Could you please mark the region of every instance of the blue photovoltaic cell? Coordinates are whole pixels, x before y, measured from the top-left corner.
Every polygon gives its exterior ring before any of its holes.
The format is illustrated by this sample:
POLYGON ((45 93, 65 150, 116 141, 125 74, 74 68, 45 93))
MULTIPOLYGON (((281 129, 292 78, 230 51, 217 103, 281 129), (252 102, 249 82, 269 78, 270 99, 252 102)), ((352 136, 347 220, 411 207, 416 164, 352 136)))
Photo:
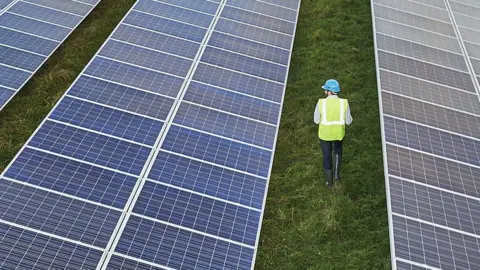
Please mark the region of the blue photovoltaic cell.
POLYGON ((8 253, 8 256, 0 256, 0 268, 5 269, 37 269, 41 270, 58 269, 95 269, 102 256, 102 252, 94 249, 64 241, 37 233, 0 223, 0 254, 4 255, 8 253))
POLYGON ((231 36, 218 32, 213 32, 209 40, 208 45, 220 48, 261 59, 274 62, 281 64, 286 65, 288 64, 289 56, 289 51, 287 50, 273 47, 233 36, 231 36))
POLYGON ((276 81, 282 83, 284 82, 286 74, 286 67, 284 66, 256 59, 242 55, 226 51, 210 47, 207 47, 204 52, 201 60, 203 62, 248 74, 276 81))
POLYGON ((215 30, 237 36, 272 45, 286 49, 290 49, 293 37, 288 35, 264 29, 249 25, 241 24, 241 23, 228 20, 220 18, 215 26, 215 30))
POLYGON ((23 83, 24 81, 28 79, 31 73, 24 71, 4 66, 0 65, 0 83, 4 86, 16 89, 20 87, 23 83))
POLYGON ((264 179, 237 172, 190 159, 167 153, 161 151, 155 161, 148 178, 194 191, 241 204, 260 209, 262 208, 263 200, 263 196, 266 186, 266 180, 264 179))
POLYGON ((11 3, 15 0, 0 0, 0 11, 5 8, 11 3))
POLYGON ((193 59, 197 53, 200 46, 199 43, 170 36, 164 35, 163 34, 150 31, 123 24, 122 23, 112 37, 112 38, 152 49, 193 59))
POLYGON ((197 27, 174 21, 139 12, 133 11, 125 18, 124 23, 148 29, 183 38, 198 42, 202 41, 206 33, 206 29, 197 27))
POLYGON ((177 95, 183 83, 184 79, 161 73, 118 62, 100 57, 96 57, 89 65, 84 74, 90 75, 111 81, 120 83, 157 93, 174 97, 177 95))
POLYGON ((139 0, 134 9, 140 11, 165 18, 190 24, 201 27, 208 28, 213 18, 213 16, 202 13, 197 12, 167 4, 162 3, 151 0, 139 0))
MULTIPOLYGON (((80 1, 68 1, 48 0, 21 0, 23 1, 32 3, 51 8, 75 14, 84 16, 88 14, 90 11, 92 7, 91 5, 87 5, 83 3, 80 1)), ((87 0, 91 3, 89 4, 94 4, 98 2, 98 1, 87 0)))
POLYGON ((421 267, 413 264, 406 263, 401 261, 398 261, 396 262, 397 266, 397 270, 428 270, 428 268, 421 267))
POLYGON ((171 126, 162 146, 163 149, 222 165, 244 171, 261 176, 267 177, 270 165, 271 152, 239 143, 216 137, 188 129, 175 126, 171 126))
POLYGON ((106 269, 111 270, 163 270, 163 268, 156 267, 151 265, 132 260, 128 259, 115 255, 110 259, 110 260, 108 265, 106 269))
POLYGON ((137 180, 137 178, 90 165, 27 148, 26 147, 19 155, 5 173, 4 176, 31 184, 36 185, 81 198, 119 208, 124 207, 137 180))
POLYGON ((277 124, 280 108, 279 104, 251 97, 245 95, 206 85, 196 82, 191 82, 186 92, 183 100, 189 101, 206 106, 217 109, 236 114, 255 119, 273 124, 277 124))
POLYGON ((280 32, 285 34, 292 35, 294 31, 295 27, 294 23, 281 20, 267 16, 236 8, 226 6, 223 10, 221 15, 222 17, 252 25, 280 32))
POLYGON ((137 47, 138 46, 131 45, 116 41, 107 41, 107 42, 103 48, 99 53, 99 55, 125 62, 137 65, 143 67, 163 72, 183 77, 185 77, 192 64, 193 61, 171 55, 137 47))
POLYGON ((98 0, 76 0, 83 3, 92 4, 92 5, 97 3, 98 0))
POLYGON ((121 212, 52 193, 2 179, 0 183, 0 219, 18 224, 45 232, 65 237, 85 243, 103 248, 105 248, 112 233, 119 219, 121 212))
POLYGON ((471 92, 475 92, 475 88, 472 81, 470 74, 455 70, 438 66, 428 63, 385 52, 379 51, 379 67, 389 70, 438 83, 462 89, 471 92))
POLYGON ((299 8, 299 4, 300 0, 262 0, 262 2, 268 3, 279 6, 284 7, 291 9, 296 10, 299 8))
POLYGON ((41 56, 12 48, 0 45, 0 63, 10 66, 26 70, 33 72, 37 69, 38 66, 42 64, 42 63, 46 57, 41 56))
POLYGON ((216 13, 219 5, 217 4, 220 1, 208 1, 188 0, 157 0, 155 1, 179 6, 199 11, 213 15, 216 13))
POLYGON ((385 116, 384 119, 385 137, 387 141, 434 154, 476 165, 480 165, 480 142, 461 136, 403 121, 385 116))
POLYGON ((117 252, 163 265, 174 268, 191 269, 250 269, 254 251, 253 249, 241 246, 199 234, 183 230, 170 226, 137 217, 138 216, 131 216, 120 239, 116 249, 117 252))
POLYGON ((271 5, 265 2, 261 2, 257 0, 227 0, 227 5, 237 7, 259 13, 286 20, 288 20, 292 22, 296 22, 297 13, 295 10, 282 8, 284 7, 271 5))
POLYGON ((392 219, 395 241, 395 250, 398 257, 404 259, 439 269, 479 269, 480 265, 480 244, 478 238, 468 235, 429 224, 394 215, 392 219))
POLYGON ((8 10, 11 12, 22 15, 39 20, 72 28, 77 27, 75 26, 82 21, 82 17, 48 8, 39 6, 24 2, 18 2, 8 10))
POLYGON ((213 235, 251 245, 255 245, 257 229, 259 224, 260 215, 260 211, 256 211, 199 195, 158 184, 147 181, 145 184, 132 212, 140 214, 173 224, 175 224, 213 235))
POLYGON ((24 32, 33 34, 55 40, 60 41, 69 34, 70 30, 69 28, 65 28, 39 21, 30 19, 9 13, 5 13, 0 16, 0 26, 4 26, 13 29, 19 30, 24 32))
POLYGON ((0 104, 4 104, 12 97, 15 92, 12 90, 10 90, 0 86, 0 104))
POLYGON ((173 103, 173 99, 131 88, 85 76, 81 76, 71 88, 68 93, 69 95, 89 100, 95 102, 115 107, 121 109, 144 115, 159 119, 166 119, 167 116, 173 103))
POLYGON ((239 92, 270 100, 277 102, 281 102, 284 85, 253 77, 236 72, 204 64, 199 64, 192 79, 202 82, 223 88, 239 92))
POLYGON ((49 118, 93 130, 153 146, 163 125, 162 122, 105 107, 67 97, 60 102, 55 111, 51 114, 49 118))
POLYGON ((145 147, 123 141, 110 137, 78 129, 57 123, 46 121, 31 140, 28 145, 63 155, 115 169, 125 172, 139 175, 150 152, 150 148, 145 147))
POLYGON ((58 44, 58 42, 45 39, 18 32, 9 29, 1 28, 0 26, 0 39, 3 44, 14 47, 29 51, 47 56, 50 52, 54 50, 58 44))
POLYGON ((399 179, 395 177, 389 177, 390 190, 392 193, 392 211, 404 215, 418 219, 425 220, 433 223, 474 234, 480 233, 480 202, 474 199, 467 198, 463 196, 417 184, 399 179), (407 197, 399 196, 402 194, 417 194, 417 196, 407 197), (445 209, 465 209, 465 211, 445 211, 445 209))
POLYGON ((228 114, 186 103, 182 103, 180 106, 174 119, 174 123, 208 132, 263 147, 271 149, 273 145, 276 131, 276 127, 255 121, 228 114))
POLYGON ((450 190, 475 197, 480 197, 480 186, 477 185, 477 175, 480 175, 480 168, 471 167, 465 164, 461 164, 452 160, 447 160, 440 157, 433 156, 426 153, 420 153, 413 150, 405 149, 391 145, 387 145, 386 149, 389 154, 387 157, 389 173, 396 176, 422 183, 435 187, 439 187, 445 190, 450 190), (411 161, 420 167, 424 164, 429 166, 420 171, 416 167, 409 165, 411 161))

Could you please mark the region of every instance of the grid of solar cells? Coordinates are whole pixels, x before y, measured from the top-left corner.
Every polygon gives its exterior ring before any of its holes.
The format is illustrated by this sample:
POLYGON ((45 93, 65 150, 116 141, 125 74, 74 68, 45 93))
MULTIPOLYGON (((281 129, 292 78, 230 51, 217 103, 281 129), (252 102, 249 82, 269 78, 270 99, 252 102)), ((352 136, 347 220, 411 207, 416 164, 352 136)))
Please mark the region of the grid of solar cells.
POLYGON ((0 13, 4 11, 3 10, 7 8, 10 4, 11 4, 16 0, 0 0, 0 13))
POLYGON ((10 1, 0 0, 0 111, 8 102, 25 84, 50 56, 93 9, 100 0, 86 0, 82 1, 64 0, 57 1, 47 0, 22 0, 10 1), (2 6, 7 8, 2 11, 2 6))
MULTIPOLYGON (((223 1, 214 25, 208 32, 208 38, 199 56, 196 66, 182 92, 163 134, 152 162, 147 171, 146 178, 133 200, 131 211, 115 241, 113 254, 108 264, 112 267, 119 264, 119 256, 127 256, 159 266, 181 269, 253 269, 266 191, 270 172, 284 91, 298 13, 299 1, 295 1, 295 9, 289 8, 293 1, 263 1, 241 2, 223 1), (259 6, 266 14, 258 12, 259 6)), ((188 34, 194 40, 196 35, 188 34)))
MULTIPOLYGON (((98 52, 3 173, 0 182, 0 199, 3 203, 0 224, 2 254, 9 254, 0 268, 69 269, 92 269, 102 264, 101 255, 110 248, 112 235, 120 226, 122 213, 129 206, 128 201, 136 187, 183 84, 192 67, 207 28, 193 25, 208 20, 212 21, 220 3, 209 1, 168 0, 163 1, 139 0, 129 12, 98 52), (27 248, 34 238, 34 242, 35 248, 27 248), (51 250, 47 252, 38 252, 38 248, 51 250), (21 260, 20 252, 26 261, 21 260)), ((12 7, 11 17, 16 12, 29 11, 28 6, 48 6, 54 13, 44 12, 40 9, 28 14, 41 21, 72 26, 71 17, 80 19, 89 12, 84 6, 93 7, 91 1, 81 1, 25 0, 12 7), (59 11, 69 15, 61 17, 59 11)), ((7 42, 17 41, 19 46, 23 46, 21 52, 35 51, 35 55, 46 55, 58 43, 35 44, 41 38, 4 28, 0 28, 7 42)), ((0 56, 12 63, 31 64, 23 68, 35 69, 34 65, 42 61, 26 57, 10 57, 14 44, 9 44, 0 56)), ((140 267, 144 264, 124 259, 112 260, 113 265, 122 261, 123 268, 140 267)), ((239 220, 238 226, 252 226, 239 220)), ((145 214, 151 213, 151 208, 148 204, 145 214)), ((245 235, 246 242, 252 240, 245 235)), ((193 195, 198 200, 201 195, 193 195)))
POLYGON ((381 111, 386 184, 391 243, 392 264, 394 269, 480 269, 479 255, 480 223, 478 217, 480 210, 480 177, 480 101, 478 80, 480 48, 480 6, 477 1, 461 0, 418 0, 414 1, 396 0, 373 0, 372 4, 380 104, 381 111))
MULTIPOLYGON (((173 268, 248 269, 253 267, 284 91, 300 1, 291 9, 291 2, 273 1, 252 2, 197 0, 138 0, 129 12, 16 157, 2 174, 5 190, 0 196, 0 200, 10 201, 0 222, 6 226, 2 233, 13 239, 23 239, 33 233, 56 240, 55 245, 67 243, 81 252, 58 250, 70 254, 54 267, 67 268, 79 261, 107 269, 154 269, 173 268), (106 260, 100 260, 98 253, 107 254, 106 260), (234 27, 230 31, 220 20, 234 27)), ((48 255, 27 250, 35 269, 47 269, 48 255)), ((6 253, 17 254, 24 240, 7 246, 6 253)), ((36 4, 56 4, 55 8, 60 10, 66 7, 52 0, 34 0, 36 4)), ((21 262, 7 258, 13 267, 22 267, 21 262)))
POLYGON ((480 8, 479 2, 474 1, 454 1, 448 2, 453 13, 453 17, 458 27, 462 41, 465 47, 470 61, 473 67, 477 82, 480 81, 480 8))

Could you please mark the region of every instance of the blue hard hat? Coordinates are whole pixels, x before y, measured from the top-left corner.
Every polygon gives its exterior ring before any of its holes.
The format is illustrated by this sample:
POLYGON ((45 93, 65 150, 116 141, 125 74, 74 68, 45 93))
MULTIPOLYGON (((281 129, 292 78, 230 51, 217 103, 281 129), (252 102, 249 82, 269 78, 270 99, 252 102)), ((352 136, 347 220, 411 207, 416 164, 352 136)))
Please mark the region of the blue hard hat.
POLYGON ((324 90, 333 92, 334 93, 339 93, 340 91, 340 86, 338 82, 334 79, 330 79, 325 82, 325 83, 322 87, 324 90))

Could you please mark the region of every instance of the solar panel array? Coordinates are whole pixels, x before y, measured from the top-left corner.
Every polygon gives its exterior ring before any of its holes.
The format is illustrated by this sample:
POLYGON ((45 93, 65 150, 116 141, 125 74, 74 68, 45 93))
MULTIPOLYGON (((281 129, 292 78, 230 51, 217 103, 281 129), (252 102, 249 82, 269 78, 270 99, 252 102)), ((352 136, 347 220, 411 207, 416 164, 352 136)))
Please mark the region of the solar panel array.
POLYGON ((138 0, 91 61, 2 174, 0 181, 0 254, 0 268, 74 269, 253 269, 283 100, 300 0, 138 0))
POLYGON ((383 141, 392 261, 394 269, 480 269, 480 108, 478 79, 480 74, 480 2, 473 0, 373 0, 372 5, 376 51, 377 74, 382 120, 383 141))
POLYGON ((51 55, 94 8, 100 0, 0 0, 0 111, 5 106, 51 55))

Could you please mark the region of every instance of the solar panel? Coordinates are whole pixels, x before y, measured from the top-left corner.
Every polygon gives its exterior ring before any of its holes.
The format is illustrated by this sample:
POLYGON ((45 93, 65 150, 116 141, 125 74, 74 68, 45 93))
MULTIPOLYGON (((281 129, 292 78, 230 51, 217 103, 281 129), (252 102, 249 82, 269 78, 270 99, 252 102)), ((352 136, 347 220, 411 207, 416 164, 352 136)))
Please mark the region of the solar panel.
POLYGON ((100 0, 9 0, 0 0, 0 110, 3 108, 63 42, 94 8, 100 0))
POLYGON ((0 13, 5 9, 16 0, 0 0, 0 13))
POLYGON ((393 1, 373 0, 372 6, 379 99, 381 118, 392 263, 393 269, 480 269, 480 193, 478 187, 480 183, 480 105, 478 80, 480 48, 480 6, 477 1, 461 0, 397 0, 393 1))
POLYGON ((3 254, 12 254, 0 258, 0 267, 31 267, 37 269, 59 268, 138 269, 252 269, 254 264, 286 84, 300 1, 172 0, 138 0, 97 53, 2 174, 0 178, 0 200, 5 200, 0 218, 0 244, 3 254), (27 248, 34 238, 36 249, 27 248))

